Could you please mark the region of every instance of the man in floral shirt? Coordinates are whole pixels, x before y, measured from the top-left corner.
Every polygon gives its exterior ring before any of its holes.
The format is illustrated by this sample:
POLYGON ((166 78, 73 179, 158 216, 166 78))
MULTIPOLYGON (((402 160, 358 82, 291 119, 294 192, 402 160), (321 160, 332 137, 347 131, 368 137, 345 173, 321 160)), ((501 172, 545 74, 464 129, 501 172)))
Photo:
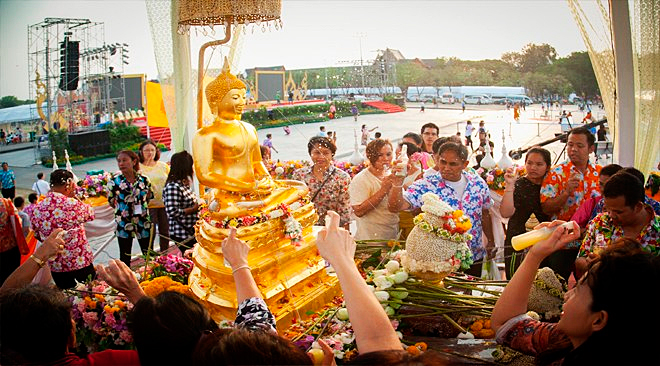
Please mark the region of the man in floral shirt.
POLYGON ((576 274, 580 274, 585 271, 591 259, 603 249, 621 237, 626 237, 637 240, 641 244, 642 249, 656 255, 660 255, 660 218, 649 205, 644 203, 645 194, 643 185, 634 175, 624 172, 619 172, 611 177, 605 185, 603 191, 605 211, 597 216, 589 224, 576 261, 576 274))
MULTIPOLYGON (((589 162, 589 155, 595 151, 595 137, 588 129, 581 127, 570 131, 566 146, 566 150, 569 160, 553 167, 543 181, 540 192, 542 210, 553 219, 569 221, 580 205, 587 199, 600 196, 598 183, 601 166, 589 162)), ((542 266, 548 266, 564 278, 570 277, 579 242, 569 244, 568 249, 556 252, 546 258, 542 266)))
MULTIPOLYGON (((421 198, 424 193, 431 192, 436 194, 444 201, 454 208, 462 210, 472 221, 472 227, 468 232, 473 238, 468 244, 472 252, 474 261, 480 261, 485 258, 490 258, 493 253, 494 245, 494 240, 489 209, 492 205, 488 187, 484 180, 474 173, 464 171, 468 163, 468 152, 465 146, 452 142, 448 142, 440 146, 438 164, 441 175, 432 175, 417 181, 410 186, 404 193, 401 186, 403 178, 398 176, 389 194, 388 207, 390 211, 395 212, 419 208, 423 205, 421 198), (486 236, 488 244, 485 249, 482 240, 482 229, 486 236)), ((481 275, 482 262, 474 264, 466 273, 477 276, 481 275)))
POLYGON ((52 172, 50 177, 51 189, 43 200, 36 204, 31 216, 31 224, 37 240, 42 241, 49 236, 51 232, 57 228, 63 228, 66 232, 63 237, 65 244, 64 250, 48 261, 53 279, 59 288, 70 288, 76 286, 76 281, 81 282, 87 280, 88 276, 95 277, 95 271, 93 265, 93 254, 85 234, 84 223, 94 219, 94 212, 91 206, 80 201, 73 197, 77 186, 73 181, 73 174, 61 168, 52 172))

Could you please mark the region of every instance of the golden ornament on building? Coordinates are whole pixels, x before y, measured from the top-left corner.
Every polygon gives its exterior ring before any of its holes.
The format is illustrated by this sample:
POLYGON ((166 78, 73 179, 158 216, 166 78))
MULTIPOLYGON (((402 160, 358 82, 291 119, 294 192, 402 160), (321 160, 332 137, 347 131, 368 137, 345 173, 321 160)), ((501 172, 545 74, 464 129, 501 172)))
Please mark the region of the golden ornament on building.
POLYGON ((188 32, 191 26, 212 27, 216 25, 222 25, 226 27, 232 25, 255 23, 264 27, 272 21, 277 29, 282 26, 280 18, 281 10, 281 0, 180 0, 178 12, 179 18, 179 33, 184 33, 188 32))

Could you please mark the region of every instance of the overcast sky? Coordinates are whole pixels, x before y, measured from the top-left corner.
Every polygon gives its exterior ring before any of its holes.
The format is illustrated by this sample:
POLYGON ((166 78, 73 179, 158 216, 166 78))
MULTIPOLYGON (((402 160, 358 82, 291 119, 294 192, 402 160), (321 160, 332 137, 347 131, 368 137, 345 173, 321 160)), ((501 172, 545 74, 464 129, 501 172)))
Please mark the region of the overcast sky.
MULTIPOLYGON (((283 65, 288 69, 346 65, 345 61, 360 60, 360 39, 363 59, 373 59, 378 49, 391 48, 400 50, 406 58, 456 57, 470 60, 499 59, 504 52, 518 51, 527 43, 547 43, 555 47, 561 58, 575 51, 584 51, 585 47, 565 0, 503 0, 481 1, 474 0, 382 1, 322 1, 284 0, 282 6, 283 29, 265 32, 249 29, 243 39, 238 69, 279 65, 283 65)), ((29 95, 27 52, 28 46, 28 27, 49 17, 82 18, 104 23, 106 43, 129 43, 130 64, 123 70, 128 74, 145 73, 149 79, 158 78, 145 4, 142 0, 117 1, 113 0, 42 1, 32 0, 0 0, 0 96, 13 95, 25 100, 29 95)), ((224 47, 221 53, 225 54, 229 51, 224 47)))

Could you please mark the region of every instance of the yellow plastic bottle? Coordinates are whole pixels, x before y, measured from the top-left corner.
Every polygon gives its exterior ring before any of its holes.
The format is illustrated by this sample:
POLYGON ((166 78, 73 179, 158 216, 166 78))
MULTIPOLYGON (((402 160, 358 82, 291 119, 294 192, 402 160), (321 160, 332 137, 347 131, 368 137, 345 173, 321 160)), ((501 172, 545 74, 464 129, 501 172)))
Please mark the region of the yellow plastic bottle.
POLYGON ((544 227, 534 230, 515 236, 511 239, 511 243, 514 250, 519 251, 529 247, 547 238, 558 228, 563 226, 568 229, 574 228, 572 222, 567 222, 552 228, 544 227))

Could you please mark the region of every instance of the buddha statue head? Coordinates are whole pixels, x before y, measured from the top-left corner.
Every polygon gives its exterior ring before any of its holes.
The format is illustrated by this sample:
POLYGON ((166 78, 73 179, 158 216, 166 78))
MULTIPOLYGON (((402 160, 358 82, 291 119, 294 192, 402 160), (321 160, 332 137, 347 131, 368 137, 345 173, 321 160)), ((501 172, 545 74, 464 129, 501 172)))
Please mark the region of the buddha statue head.
POLYGON ((240 120, 244 108, 246 104, 246 85, 235 76, 231 74, 227 57, 225 60, 222 71, 214 80, 207 85, 205 92, 207 100, 213 114, 223 120, 240 120))

